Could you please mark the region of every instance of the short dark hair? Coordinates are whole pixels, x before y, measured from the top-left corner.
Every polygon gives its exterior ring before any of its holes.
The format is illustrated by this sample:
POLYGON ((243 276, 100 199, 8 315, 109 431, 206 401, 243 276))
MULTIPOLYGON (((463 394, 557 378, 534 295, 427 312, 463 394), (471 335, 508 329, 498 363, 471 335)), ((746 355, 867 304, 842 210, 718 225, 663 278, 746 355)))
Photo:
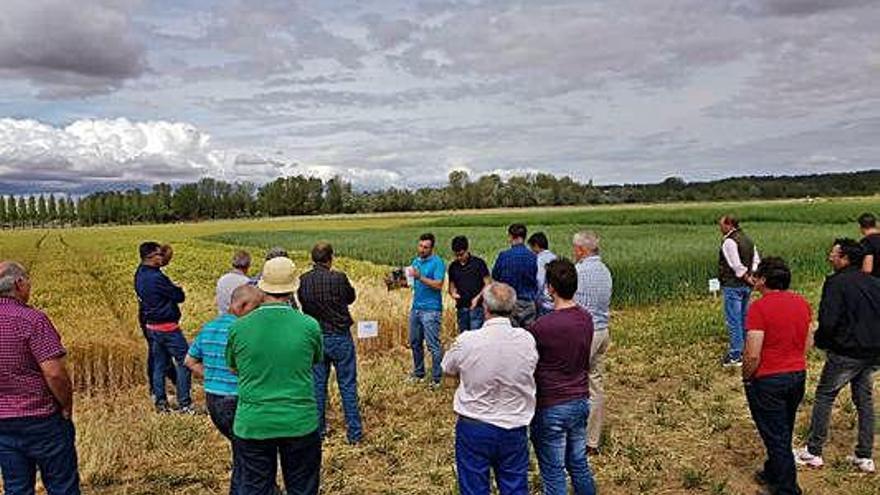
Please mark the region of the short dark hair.
POLYGON ((514 223, 509 226, 508 230, 508 234, 514 238, 525 239, 527 234, 527 229, 525 225, 518 223, 514 223))
POLYGON ((791 279, 791 273, 790 269, 784 260, 780 257, 767 257, 760 262, 754 276, 764 278, 766 287, 773 290, 786 290, 790 287, 791 279))
POLYGON ((451 244, 451 248, 454 253, 467 250, 469 247, 469 242, 467 236, 457 236, 452 239, 451 244))
POLYGON ((876 228, 876 218, 874 214, 867 212, 865 212, 858 217, 858 222, 861 228, 865 229, 872 228, 876 228))
POLYGON ((431 247, 433 248, 436 244, 436 240, 435 236, 431 233, 424 233, 419 237, 419 241, 430 241, 431 243, 431 247))
POLYGON ((329 242, 322 241, 315 244, 311 252, 311 258, 314 263, 319 263, 324 264, 328 263, 332 260, 334 252, 332 246, 329 242))
POLYGON ((543 250, 547 250, 549 247, 549 242, 547 236, 542 232, 537 232, 528 237, 527 244, 531 246, 536 246, 543 250))
POLYGON ((730 214, 724 214, 720 219, 721 222, 732 226, 735 228, 739 228, 739 221, 734 215, 730 214))
POLYGON ((865 253, 863 246, 858 242, 850 238, 839 238, 834 241, 833 246, 839 246, 841 254, 847 258, 851 265, 861 266, 865 253))
POLYGON ((147 241, 140 244, 139 249, 139 253, 141 260, 143 260, 155 253, 161 249, 161 245, 154 241, 147 241))
POLYGON ((577 291, 578 285, 578 274, 575 265, 567 259, 563 258, 559 258, 546 264, 546 278, 547 282, 562 299, 572 299, 577 291))

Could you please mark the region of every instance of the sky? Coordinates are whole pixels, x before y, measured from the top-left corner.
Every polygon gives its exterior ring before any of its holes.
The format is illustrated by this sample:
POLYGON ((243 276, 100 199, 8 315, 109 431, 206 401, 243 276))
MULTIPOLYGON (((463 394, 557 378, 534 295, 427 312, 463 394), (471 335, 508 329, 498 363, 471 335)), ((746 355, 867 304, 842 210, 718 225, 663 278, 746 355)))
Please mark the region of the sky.
POLYGON ((692 181, 751 174, 802 174, 880 168, 880 0, 537 0, 529 1, 475 0, 317 0, 4 0, 0 26, 0 191, 77 191, 131 184, 193 181, 203 177, 264 183, 282 175, 342 176, 360 189, 444 184, 450 171, 464 169, 472 175, 546 172, 604 184, 660 181, 673 175, 692 181))

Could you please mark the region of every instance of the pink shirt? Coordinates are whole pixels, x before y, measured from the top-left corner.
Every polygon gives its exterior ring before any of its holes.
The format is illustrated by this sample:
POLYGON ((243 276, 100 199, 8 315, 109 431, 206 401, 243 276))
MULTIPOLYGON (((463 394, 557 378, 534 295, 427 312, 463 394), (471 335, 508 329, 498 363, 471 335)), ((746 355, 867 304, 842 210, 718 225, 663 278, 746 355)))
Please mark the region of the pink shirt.
POLYGON ((50 416, 58 411, 58 405, 43 376, 39 363, 59 358, 66 354, 57 331, 49 319, 43 312, 30 307, 12 298, 0 297, 0 419, 50 416))

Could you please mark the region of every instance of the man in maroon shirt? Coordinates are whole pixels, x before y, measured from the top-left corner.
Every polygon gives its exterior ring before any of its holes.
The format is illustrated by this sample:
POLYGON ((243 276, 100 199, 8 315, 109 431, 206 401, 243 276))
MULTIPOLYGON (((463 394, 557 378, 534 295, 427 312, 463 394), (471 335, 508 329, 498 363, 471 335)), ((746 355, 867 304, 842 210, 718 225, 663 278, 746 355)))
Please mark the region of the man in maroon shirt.
POLYGON ((790 291, 791 271, 781 258, 770 257, 761 261, 754 275, 755 287, 763 296, 750 307, 746 321, 747 332, 742 371, 749 408, 767 451, 767 458, 763 470, 756 473, 756 480, 767 485, 771 493, 787 495, 800 494, 801 490, 797 484, 795 460, 791 449, 792 437, 796 412, 804 394, 806 361, 805 356, 812 311, 808 303, 802 296, 790 291))
POLYGON ((539 357, 535 373, 537 389, 537 406, 531 426, 531 436, 539 464, 545 494, 567 494, 566 470, 571 477, 575 495, 594 495, 595 485, 587 460, 586 445, 586 428, 589 415, 589 384, 590 354, 594 329, 592 316, 573 300, 578 287, 578 274, 575 265, 566 259, 557 259, 546 264, 546 279, 549 294, 554 302, 554 311, 538 319, 530 330, 536 341, 539 357))
POLYGON ((80 494, 74 426, 71 419, 73 402, 72 385, 64 363, 66 353, 57 331, 44 313, 27 305, 30 296, 31 284, 26 271, 20 264, 4 260, 0 265, 0 467, 6 492, 10 494, 33 494, 37 469, 49 495, 76 495, 80 494))

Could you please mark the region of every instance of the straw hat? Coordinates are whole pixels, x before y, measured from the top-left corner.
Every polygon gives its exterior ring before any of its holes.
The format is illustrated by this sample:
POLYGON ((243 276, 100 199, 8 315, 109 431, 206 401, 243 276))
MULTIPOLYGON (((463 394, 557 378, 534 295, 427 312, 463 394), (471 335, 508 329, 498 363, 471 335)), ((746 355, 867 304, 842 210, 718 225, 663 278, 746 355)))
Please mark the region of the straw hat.
POLYGON ((270 294, 283 294, 295 292, 296 286, 295 266, 292 260, 286 257, 279 257, 266 261, 263 267, 261 277, 258 283, 258 287, 263 291, 270 294))

